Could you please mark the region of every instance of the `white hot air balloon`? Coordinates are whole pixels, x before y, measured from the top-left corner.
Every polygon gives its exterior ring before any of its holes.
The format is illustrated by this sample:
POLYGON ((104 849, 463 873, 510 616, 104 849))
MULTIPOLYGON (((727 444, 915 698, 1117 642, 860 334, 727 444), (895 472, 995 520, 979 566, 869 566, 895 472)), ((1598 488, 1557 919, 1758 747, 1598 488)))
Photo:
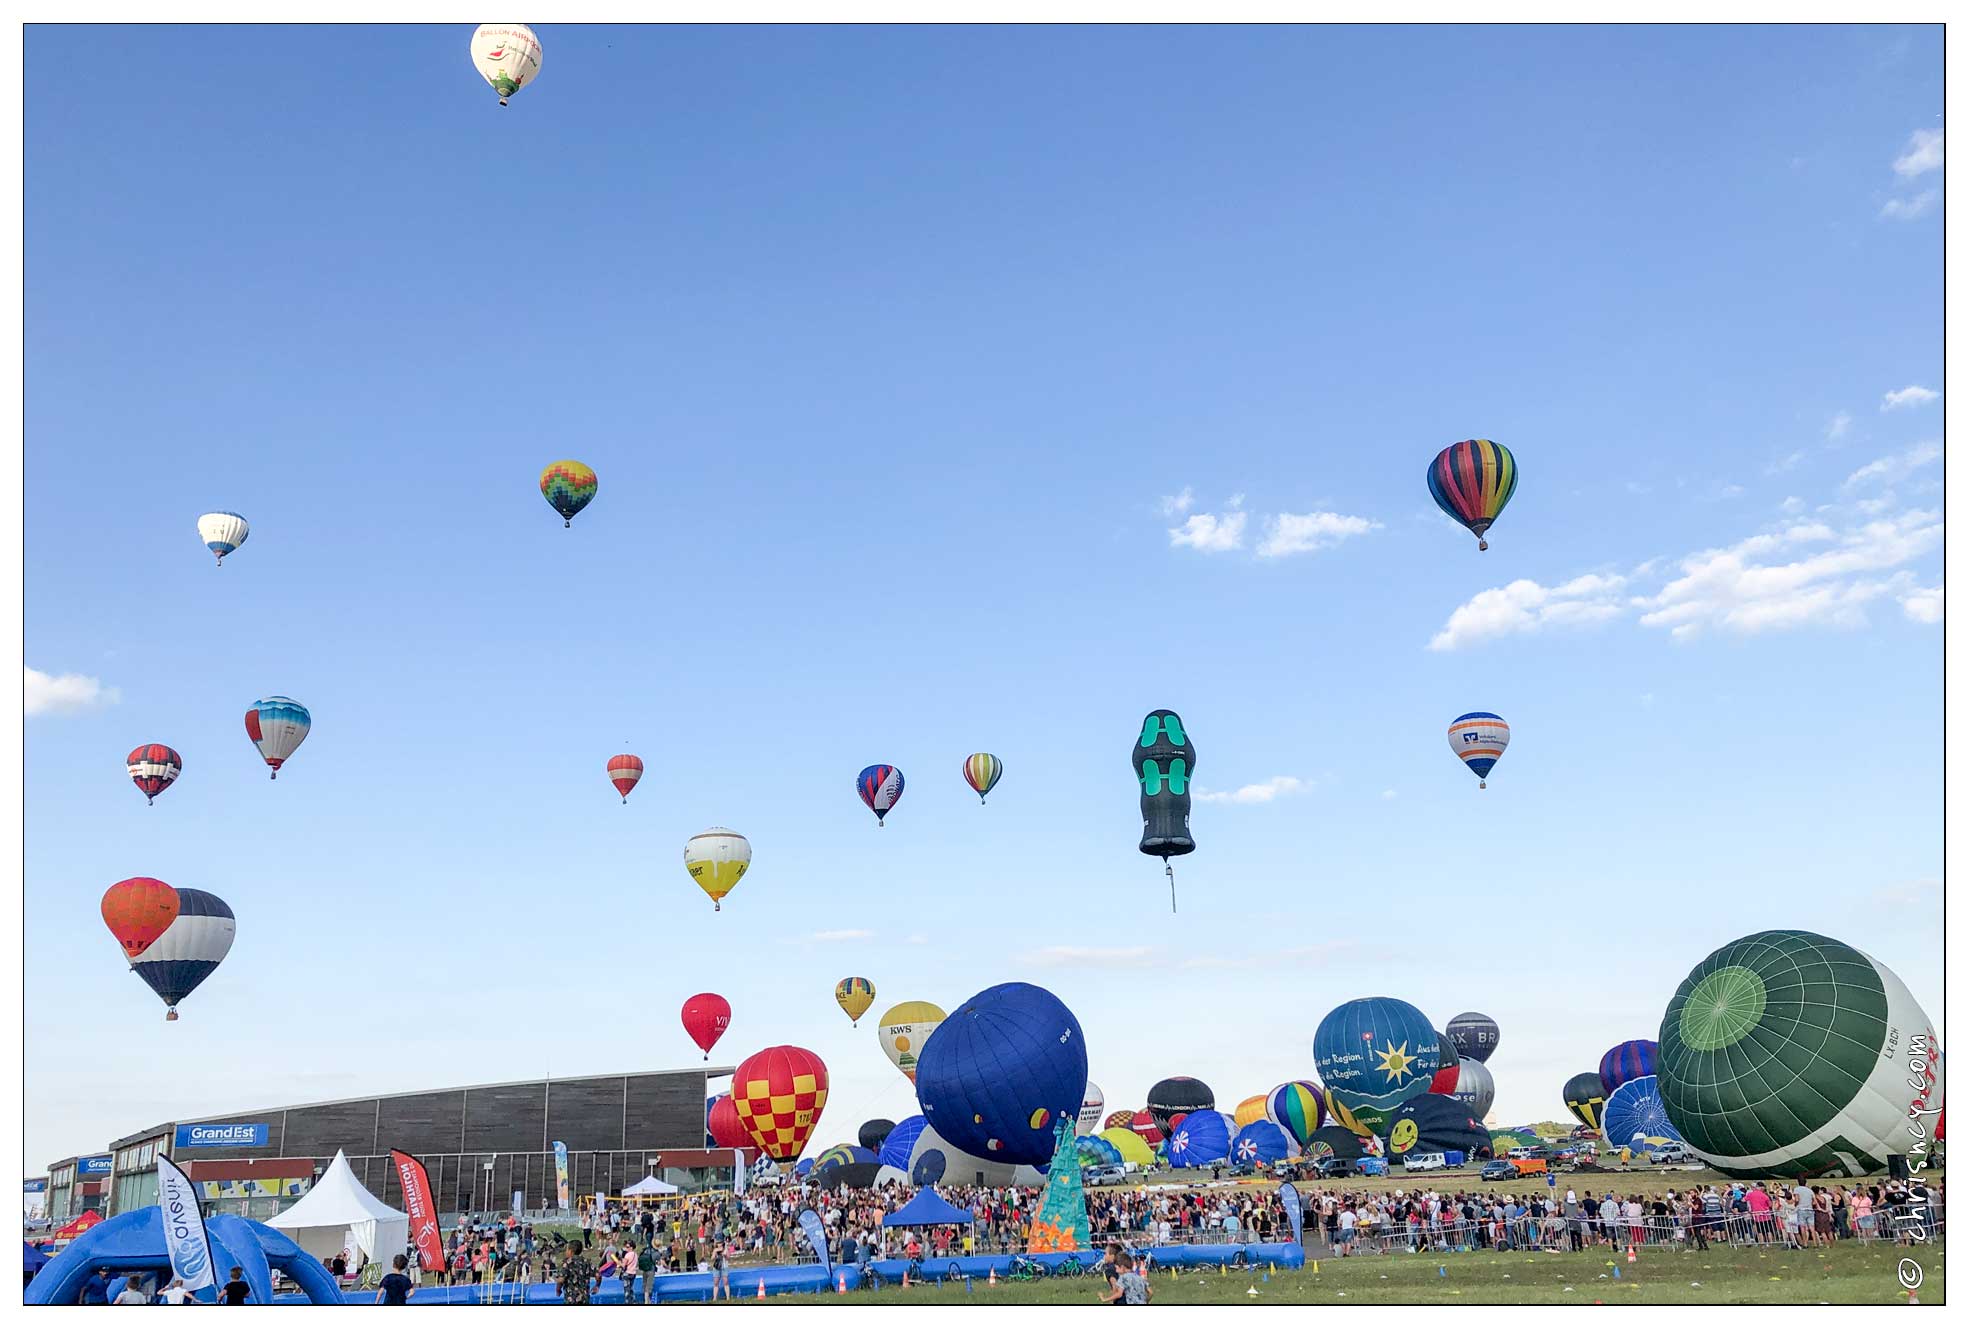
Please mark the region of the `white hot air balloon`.
POLYGON ((202 514, 196 523, 199 535, 221 566, 225 556, 233 552, 246 541, 250 529, 247 520, 237 513, 219 511, 202 514))
POLYGON ((1089 1136, 1099 1130, 1105 1107, 1104 1093, 1099 1086, 1090 1080, 1086 1086, 1081 1107, 1076 1119, 1076 1135, 1089 1136))
POLYGON ((727 828, 713 827, 692 837, 685 847, 684 860, 688 874, 714 903, 714 911, 721 911, 721 900, 734 888, 745 874, 752 860, 752 849, 746 837, 727 828))
POLYGON ((515 23, 489 23, 478 26, 471 39, 471 58, 476 69, 498 94, 501 107, 507 105, 510 97, 534 78, 540 69, 542 50, 539 40, 528 26, 515 23))

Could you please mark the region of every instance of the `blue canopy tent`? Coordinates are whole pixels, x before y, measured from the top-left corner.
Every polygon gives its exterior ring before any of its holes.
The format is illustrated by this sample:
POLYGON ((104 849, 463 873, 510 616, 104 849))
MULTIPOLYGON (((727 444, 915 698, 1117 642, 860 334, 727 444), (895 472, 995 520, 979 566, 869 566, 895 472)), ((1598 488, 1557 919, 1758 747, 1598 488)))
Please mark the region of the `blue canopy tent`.
POLYGON ((24 1272, 29 1273, 36 1273, 44 1265, 48 1263, 51 1257, 34 1246, 24 1243, 24 1272))
POLYGON ((925 1227, 948 1225, 968 1225, 976 1222, 973 1214, 946 1201, 934 1189, 924 1188, 900 1210, 886 1216, 882 1221, 884 1227, 908 1226, 925 1227))

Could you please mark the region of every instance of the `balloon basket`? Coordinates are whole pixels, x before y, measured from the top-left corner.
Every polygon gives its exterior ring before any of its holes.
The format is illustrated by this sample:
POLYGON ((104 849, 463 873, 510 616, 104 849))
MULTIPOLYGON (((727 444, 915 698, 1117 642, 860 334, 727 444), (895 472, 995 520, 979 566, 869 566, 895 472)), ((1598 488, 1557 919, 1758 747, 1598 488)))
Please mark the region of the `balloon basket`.
POLYGON ((174 1022, 178 1021, 179 1017, 174 1007, 168 1009, 165 1018, 166 1022, 174 1022))

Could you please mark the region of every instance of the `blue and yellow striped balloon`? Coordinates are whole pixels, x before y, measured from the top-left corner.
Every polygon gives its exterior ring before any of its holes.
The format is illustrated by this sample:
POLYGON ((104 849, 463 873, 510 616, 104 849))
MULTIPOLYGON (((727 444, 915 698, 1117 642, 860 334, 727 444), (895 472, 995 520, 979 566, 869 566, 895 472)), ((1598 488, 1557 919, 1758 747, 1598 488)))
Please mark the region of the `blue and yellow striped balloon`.
POLYGON ((1278 1126, 1303 1147, 1324 1123, 1326 1112, 1323 1092, 1316 1084, 1304 1080, 1284 1083, 1276 1087, 1266 1096, 1265 1119, 1278 1126))

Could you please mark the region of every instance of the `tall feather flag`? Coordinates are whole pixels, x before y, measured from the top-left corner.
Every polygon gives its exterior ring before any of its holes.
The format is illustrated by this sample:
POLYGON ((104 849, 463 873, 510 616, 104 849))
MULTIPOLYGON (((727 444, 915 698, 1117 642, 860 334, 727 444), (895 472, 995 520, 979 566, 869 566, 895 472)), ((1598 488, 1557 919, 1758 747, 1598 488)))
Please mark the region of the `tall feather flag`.
POLYGON ((403 1195, 412 1240, 418 1252, 420 1269, 437 1273, 445 1269, 445 1257, 439 1223, 425 1166, 415 1156, 393 1148, 391 1157, 403 1195))
POLYGON ((173 1275, 192 1291, 216 1285, 211 1248, 194 1184, 179 1167, 161 1154, 157 1160, 159 1184, 159 1207, 164 1235, 173 1275))

